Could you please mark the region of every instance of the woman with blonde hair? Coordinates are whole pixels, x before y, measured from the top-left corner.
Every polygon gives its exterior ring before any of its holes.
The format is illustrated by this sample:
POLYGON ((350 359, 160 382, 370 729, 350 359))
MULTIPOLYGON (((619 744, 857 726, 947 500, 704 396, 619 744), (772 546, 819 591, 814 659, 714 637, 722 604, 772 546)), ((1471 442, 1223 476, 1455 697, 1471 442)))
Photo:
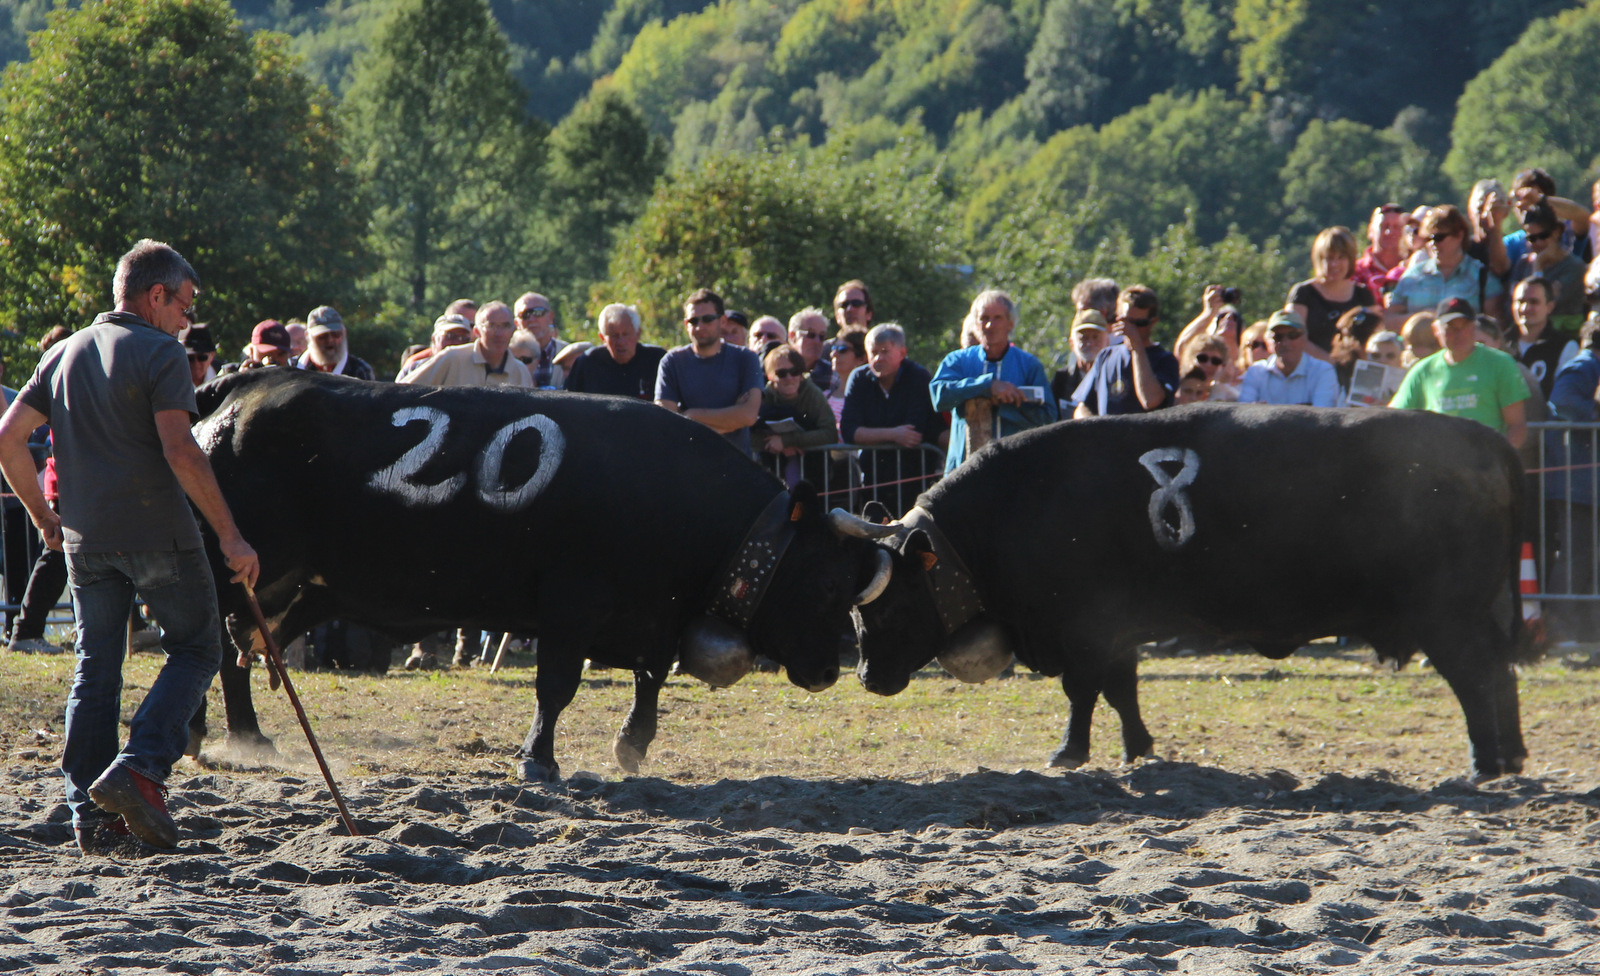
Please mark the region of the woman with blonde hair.
POLYGON ((1375 313, 1381 311, 1377 298, 1368 286, 1356 283, 1352 276, 1359 253, 1355 238, 1346 227, 1336 226, 1322 230, 1317 236, 1311 250, 1313 277, 1291 287, 1285 305, 1305 322, 1309 345, 1306 352, 1317 358, 1326 359, 1332 350, 1338 319, 1347 311, 1362 307, 1375 313))

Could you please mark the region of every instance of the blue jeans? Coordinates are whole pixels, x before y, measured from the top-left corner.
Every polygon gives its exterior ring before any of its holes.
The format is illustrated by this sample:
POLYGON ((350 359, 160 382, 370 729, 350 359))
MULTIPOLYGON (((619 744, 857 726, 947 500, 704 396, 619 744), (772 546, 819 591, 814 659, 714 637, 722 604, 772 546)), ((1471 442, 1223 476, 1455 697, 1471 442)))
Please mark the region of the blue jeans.
POLYGON ((66 560, 77 628, 76 669, 67 704, 62 766, 66 781, 66 797, 76 825, 105 815, 88 797, 88 787, 115 763, 162 784, 188 744, 188 724, 221 664, 220 628, 213 577, 203 549, 109 553, 67 553, 66 560), (128 620, 136 591, 159 623, 166 661, 134 716, 126 749, 119 751, 122 678, 128 620))

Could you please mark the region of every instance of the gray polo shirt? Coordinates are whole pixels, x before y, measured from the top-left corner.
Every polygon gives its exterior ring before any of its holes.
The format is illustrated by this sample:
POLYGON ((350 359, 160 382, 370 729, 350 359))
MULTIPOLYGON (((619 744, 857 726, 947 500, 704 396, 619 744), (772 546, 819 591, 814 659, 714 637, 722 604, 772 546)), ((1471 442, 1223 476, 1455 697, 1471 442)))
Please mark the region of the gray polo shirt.
POLYGON ((19 395, 22 402, 46 416, 52 428, 60 488, 58 505, 66 551, 92 553, 200 548, 201 536, 183 489, 165 458, 155 419, 158 410, 183 410, 193 418, 198 410, 184 345, 132 313, 110 312, 99 315, 92 325, 53 345, 19 395))

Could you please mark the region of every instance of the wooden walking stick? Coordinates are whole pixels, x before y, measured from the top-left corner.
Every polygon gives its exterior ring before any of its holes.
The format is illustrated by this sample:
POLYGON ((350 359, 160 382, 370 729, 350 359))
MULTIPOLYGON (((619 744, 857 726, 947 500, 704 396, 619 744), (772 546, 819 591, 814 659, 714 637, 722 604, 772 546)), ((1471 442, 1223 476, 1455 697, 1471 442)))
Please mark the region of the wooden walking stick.
POLYGON ((249 583, 243 583, 248 603, 256 624, 266 645, 266 657, 273 674, 281 681, 306 735, 312 751, 346 828, 352 837, 362 836, 349 812, 322 753, 304 709, 294 689, 289 675, 252 587, 249 583))
POLYGON ((497 652, 488 673, 493 674, 497 672, 507 651, 508 645, 512 638, 509 631, 503 634, 498 646, 497 652))

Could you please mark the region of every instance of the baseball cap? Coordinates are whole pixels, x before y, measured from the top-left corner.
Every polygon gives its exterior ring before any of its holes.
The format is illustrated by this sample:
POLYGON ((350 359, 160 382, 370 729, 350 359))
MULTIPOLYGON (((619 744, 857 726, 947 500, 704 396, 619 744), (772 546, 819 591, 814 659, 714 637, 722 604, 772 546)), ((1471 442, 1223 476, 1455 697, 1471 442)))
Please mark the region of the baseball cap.
POLYGON ((1436 311, 1435 322, 1440 325, 1444 325, 1458 318, 1465 318, 1476 322, 1476 312, 1470 302, 1458 297, 1441 302, 1436 311))
POLYGON ((251 343, 256 352, 284 353, 290 350, 292 343, 287 330, 281 323, 273 319, 267 319, 257 324, 253 329, 251 343))
POLYGON ((1084 309, 1076 313, 1073 323, 1072 331, 1086 330, 1108 331, 1107 321, 1102 313, 1093 309, 1084 309))
POLYGON ((1298 314, 1288 309, 1281 309, 1272 313, 1268 320, 1269 332, 1281 328, 1291 328, 1303 333, 1305 329, 1304 321, 1298 314))
POLYGON ((329 332, 343 331, 345 327, 341 317, 337 311, 330 306, 319 306, 311 311, 307 317, 307 337, 312 337, 329 332))
POLYGON ((437 318, 433 325, 432 336, 439 337, 455 330, 470 330, 474 327, 463 315, 448 313, 437 318))

